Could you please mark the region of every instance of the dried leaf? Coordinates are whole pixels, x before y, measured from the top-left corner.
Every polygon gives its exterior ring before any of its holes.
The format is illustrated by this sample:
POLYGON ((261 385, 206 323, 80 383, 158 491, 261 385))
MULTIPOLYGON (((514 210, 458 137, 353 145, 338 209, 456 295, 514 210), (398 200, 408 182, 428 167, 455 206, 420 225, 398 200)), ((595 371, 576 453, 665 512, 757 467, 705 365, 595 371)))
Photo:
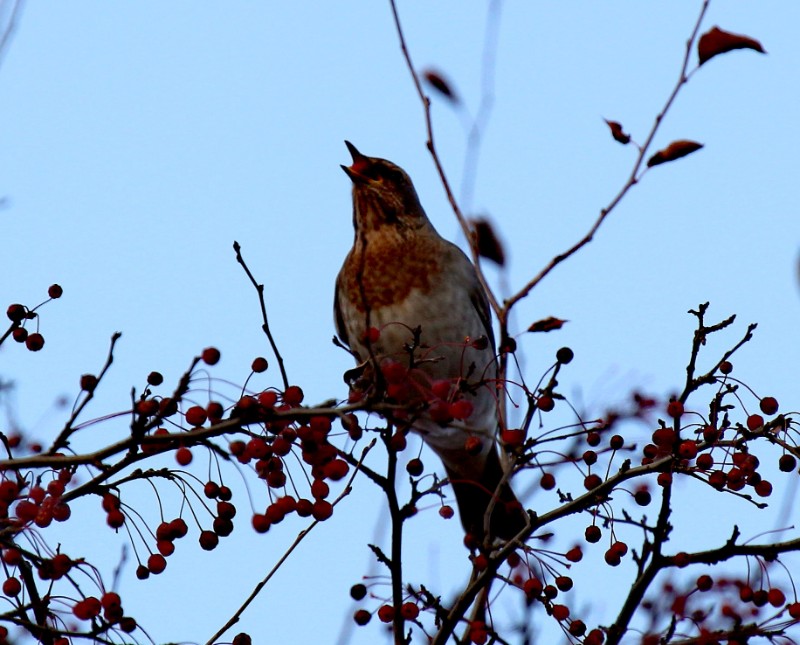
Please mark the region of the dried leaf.
POLYGON ((655 153, 647 162, 647 166, 651 167, 675 160, 688 155, 702 148, 704 144, 689 140, 678 140, 672 142, 665 148, 655 153))
POLYGON ((619 122, 604 119, 605 123, 607 124, 610 129, 612 136, 614 140, 624 145, 629 143, 631 139, 630 135, 625 133, 622 126, 619 122))
POLYGON ((472 233, 476 246, 479 255, 493 261, 500 266, 504 266, 505 262, 505 255, 503 247, 496 235, 493 227, 488 220, 481 218, 472 221, 472 233))
POLYGON ((439 92, 454 103, 458 103, 459 100, 455 92, 451 87, 451 84, 445 79, 441 73, 432 69, 424 71, 423 76, 426 81, 431 87, 439 92))
POLYGON ((547 332, 560 329, 565 323, 570 321, 560 319, 552 316, 540 320, 533 323, 528 329, 529 332, 547 332))
POLYGON ((703 65, 707 61, 716 56, 737 49, 750 49, 762 53, 766 53, 759 41, 744 35, 736 34, 722 30, 716 26, 700 37, 698 44, 698 53, 699 65, 703 65))

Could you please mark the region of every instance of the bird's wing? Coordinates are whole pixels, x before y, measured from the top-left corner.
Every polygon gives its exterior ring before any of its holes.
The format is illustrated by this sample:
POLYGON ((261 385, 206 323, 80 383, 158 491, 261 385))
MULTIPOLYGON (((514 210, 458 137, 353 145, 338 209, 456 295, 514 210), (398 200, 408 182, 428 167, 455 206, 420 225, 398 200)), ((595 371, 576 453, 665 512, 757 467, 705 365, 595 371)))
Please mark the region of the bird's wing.
POLYGON ((496 347, 492 324, 491 311, 488 298, 478 278, 477 273, 474 274, 474 283, 470 291, 470 299, 483 325, 487 338, 489 339, 491 348, 494 351, 496 347))
POLYGON ((341 291, 340 284, 342 280, 341 272, 337 277, 334 296, 334 320, 336 332, 337 335, 342 342, 349 347, 350 344, 340 304, 340 295, 341 291))

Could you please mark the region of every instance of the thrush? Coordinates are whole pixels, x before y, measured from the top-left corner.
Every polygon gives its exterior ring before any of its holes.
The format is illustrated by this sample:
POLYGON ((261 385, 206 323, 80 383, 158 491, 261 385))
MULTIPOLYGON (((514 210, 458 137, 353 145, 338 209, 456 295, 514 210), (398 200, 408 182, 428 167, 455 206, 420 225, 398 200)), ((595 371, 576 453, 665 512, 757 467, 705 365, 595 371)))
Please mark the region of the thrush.
POLYGON ((525 515, 504 474, 496 442, 499 420, 496 351, 488 301, 471 260, 455 245, 441 237, 428 219, 409 176, 393 162, 364 155, 346 141, 353 163, 342 168, 352 181, 354 243, 337 277, 334 306, 337 334, 360 362, 382 377, 386 395, 412 410, 408 423, 441 459, 455 494, 464 531, 480 539, 487 536, 510 539, 526 526, 525 515))

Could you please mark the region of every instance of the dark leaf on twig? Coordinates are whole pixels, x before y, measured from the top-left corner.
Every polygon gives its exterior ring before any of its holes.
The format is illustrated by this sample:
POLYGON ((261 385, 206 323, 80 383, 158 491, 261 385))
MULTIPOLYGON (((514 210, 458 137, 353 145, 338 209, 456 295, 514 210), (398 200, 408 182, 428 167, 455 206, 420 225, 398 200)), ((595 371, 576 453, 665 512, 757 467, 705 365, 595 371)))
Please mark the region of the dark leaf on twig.
POLYGON ((647 166, 651 167, 675 160, 688 155, 702 148, 704 144, 689 140, 678 140, 672 142, 665 148, 655 153, 647 162, 647 166))
POLYGON ((458 97, 448 81, 439 72, 432 69, 429 69, 423 72, 423 76, 427 83, 434 89, 450 100, 454 103, 458 103, 459 101, 458 97))
POLYGON ((529 332, 547 332, 560 329, 565 323, 570 321, 560 319, 552 316, 540 320, 533 323, 528 329, 529 332))
POLYGON ((698 53, 699 65, 702 65, 709 60, 717 55, 737 49, 750 49, 762 53, 766 53, 759 41, 744 35, 727 32, 716 26, 709 31, 701 36, 698 43, 698 53))
POLYGON ((472 232, 476 247, 479 255, 493 261, 500 266, 504 266, 505 262, 505 256, 503 247, 501 243, 498 239, 490 222, 486 219, 480 218, 472 221, 472 232))
POLYGON ((624 132, 622 125, 618 122, 605 119, 604 120, 610 129, 612 136, 614 140, 622 144, 628 144, 631 139, 630 135, 624 132))

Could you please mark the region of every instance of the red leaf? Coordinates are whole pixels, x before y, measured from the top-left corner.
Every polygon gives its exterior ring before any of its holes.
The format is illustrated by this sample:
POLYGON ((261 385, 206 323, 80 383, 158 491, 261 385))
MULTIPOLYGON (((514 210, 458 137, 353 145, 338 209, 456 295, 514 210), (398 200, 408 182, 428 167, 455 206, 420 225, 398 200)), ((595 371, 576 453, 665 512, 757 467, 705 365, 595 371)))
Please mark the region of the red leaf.
POLYGON ((567 321, 551 316, 540 320, 533 323, 528 329, 529 332, 547 332, 560 329, 567 321))
POLYGON ((447 80, 439 72, 432 69, 429 69, 423 72, 423 76, 426 81, 431 87, 439 92, 454 103, 458 103, 458 97, 447 80))
POLYGON ((709 31, 701 36, 698 43, 698 53, 699 65, 703 65, 707 61, 716 56, 737 49, 750 49, 762 53, 766 53, 759 41, 744 35, 727 32, 716 26, 709 31))
POLYGON ((631 138, 629 134, 624 133, 622 125, 616 121, 612 121, 604 119, 606 123, 610 129, 612 136, 614 140, 624 145, 630 142, 631 138))
POLYGON ((473 226, 472 233, 476 246, 479 255, 495 262, 500 266, 504 266, 505 260, 504 248, 498 239, 491 224, 488 220, 482 218, 473 220, 472 225, 473 226))
POLYGON ((678 140, 672 142, 665 148, 655 153, 647 162, 647 166, 651 167, 675 160, 688 155, 702 148, 704 144, 689 140, 678 140))

